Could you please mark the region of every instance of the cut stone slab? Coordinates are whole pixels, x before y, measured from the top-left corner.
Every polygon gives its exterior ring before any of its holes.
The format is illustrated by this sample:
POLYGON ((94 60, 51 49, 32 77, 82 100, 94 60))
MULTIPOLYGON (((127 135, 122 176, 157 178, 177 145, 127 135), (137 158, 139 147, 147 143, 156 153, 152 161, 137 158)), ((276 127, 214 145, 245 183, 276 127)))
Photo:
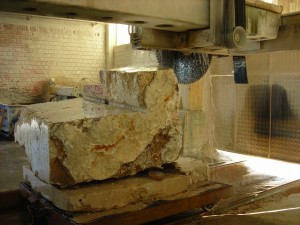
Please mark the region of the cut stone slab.
POLYGON ((183 147, 183 155, 191 157, 200 158, 202 158, 201 152, 202 154, 203 150, 203 149, 207 143, 207 135, 208 137, 206 126, 205 128, 206 123, 206 119, 204 111, 196 110, 194 111, 187 111, 185 114, 185 119, 183 131, 185 135, 184 134, 183 147))
MULTIPOLYGON (((33 172, 42 180, 48 183, 63 186, 67 186, 88 181, 122 177, 133 175, 142 170, 153 167, 159 167, 165 163, 170 163, 177 159, 182 145, 181 130, 178 115, 178 94, 176 77, 171 70, 163 70, 156 73, 151 72, 152 79, 145 88, 142 101, 149 107, 145 109, 134 109, 91 102, 80 99, 76 99, 32 105, 24 108, 15 129, 15 140, 25 147, 33 172)), ((139 83, 129 83, 135 86, 139 83)), ((124 79, 128 76, 119 76, 124 79)))
POLYGON ((23 174, 24 180, 30 183, 33 190, 40 193, 57 207, 64 210, 81 212, 86 211, 105 211, 120 208, 132 204, 144 205, 144 207, 158 200, 162 200, 167 197, 185 192, 190 187, 189 176, 178 173, 166 172, 163 180, 159 181, 152 179, 145 175, 138 175, 131 177, 104 181, 98 184, 86 184, 77 186, 73 188, 66 188, 62 189, 46 183, 37 178, 32 171, 24 166, 23 169, 23 174))
POLYGON ((204 154, 204 147, 205 149, 208 143, 208 137, 206 125, 206 117, 204 112, 200 110, 180 110, 179 113, 181 120, 183 132, 183 142, 182 155, 188 157, 196 158, 198 159, 202 159, 205 157, 204 154))
MULTIPOLYGON (((178 86, 176 78, 172 70, 159 70, 157 71, 121 72, 119 71, 101 71, 100 76, 100 84, 85 84, 83 90, 83 96, 86 98, 92 98, 105 100, 109 102, 131 106, 146 108, 152 110, 158 107, 164 102, 172 102, 172 98, 174 98, 178 91, 178 86)), ((178 104, 178 99, 176 99, 176 104, 178 104)))

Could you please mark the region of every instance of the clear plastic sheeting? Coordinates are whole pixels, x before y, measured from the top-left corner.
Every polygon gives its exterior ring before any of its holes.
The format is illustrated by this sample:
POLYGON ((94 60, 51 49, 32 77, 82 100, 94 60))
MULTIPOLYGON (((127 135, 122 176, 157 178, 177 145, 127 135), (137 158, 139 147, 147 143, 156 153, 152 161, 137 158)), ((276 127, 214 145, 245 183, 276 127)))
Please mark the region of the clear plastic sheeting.
MULTIPOLYGON (((251 154, 267 157, 269 148, 269 134, 268 136, 269 128, 269 123, 267 110, 268 106, 267 102, 268 85, 266 85, 261 81, 262 85, 236 85, 236 94, 237 92, 236 101, 235 118, 236 128, 235 151, 240 153, 251 154)), ((256 79, 258 80, 260 77, 259 75, 256 79)))
POLYGON ((192 216, 186 219, 176 222, 168 224, 170 225, 220 225, 218 224, 227 225, 254 225, 252 224, 261 225, 298 225, 299 221, 300 207, 296 205, 300 198, 300 194, 292 194, 287 197, 285 196, 278 199, 278 196, 273 196, 258 202, 251 203, 235 210, 223 214, 209 215, 199 216, 201 215, 192 216), (275 197, 279 202, 279 204, 273 203, 275 197), (248 212, 244 212, 247 208, 248 212))
POLYGON ((235 101, 236 93, 234 80, 232 75, 228 76, 217 75, 211 77, 212 93, 212 102, 214 105, 213 109, 214 113, 213 114, 213 118, 215 126, 215 144, 217 148, 226 150, 230 150, 234 149, 234 116, 233 111, 235 107, 235 101))
POLYGON ((300 162, 300 71, 300 63, 299 65, 300 51, 295 52, 251 55, 247 56, 247 67, 249 80, 249 84, 233 84, 232 70, 220 71, 218 64, 223 65, 222 61, 228 61, 228 58, 219 58, 213 61, 211 79, 211 109, 213 116, 212 125, 214 143, 215 147, 239 153, 255 155, 259 156, 296 162, 300 162))
POLYGON ((217 150, 220 156, 227 161, 231 160, 236 163, 222 164, 215 165, 209 168, 209 179, 215 181, 232 185, 232 195, 228 198, 222 200, 209 209, 209 211, 204 213, 201 211, 197 214, 193 216, 171 224, 190 225, 210 224, 213 225, 218 224, 239 225, 243 224, 278 225, 288 224, 293 225, 299 224, 299 214, 300 210, 299 206, 300 196, 299 180, 300 174, 294 171, 299 171, 300 165, 295 163, 285 162, 279 160, 267 159, 260 157, 246 155, 217 150))
POLYGON ((270 157, 275 158, 291 161, 295 161, 300 162, 300 93, 299 89, 300 83, 300 76, 291 75, 274 75, 272 81, 272 107, 273 111, 272 112, 270 134, 271 132, 270 151, 270 157), (276 91, 275 87, 280 87, 284 93, 273 93, 276 91), (277 86, 278 83, 281 86, 277 86))

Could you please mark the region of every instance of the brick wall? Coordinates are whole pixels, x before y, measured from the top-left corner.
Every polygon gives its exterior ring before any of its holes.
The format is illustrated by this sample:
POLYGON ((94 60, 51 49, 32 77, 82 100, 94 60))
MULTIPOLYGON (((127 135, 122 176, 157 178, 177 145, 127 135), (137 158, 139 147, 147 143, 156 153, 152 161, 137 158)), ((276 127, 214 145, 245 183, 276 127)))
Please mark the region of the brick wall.
POLYGON ((75 85, 81 78, 86 77, 96 80, 99 80, 99 70, 105 68, 105 25, 91 22, 32 16, 20 15, 9 13, 0 13, 0 89, 22 88, 27 90, 34 95, 32 92, 41 92, 49 78, 55 78, 56 83, 67 85, 75 85))

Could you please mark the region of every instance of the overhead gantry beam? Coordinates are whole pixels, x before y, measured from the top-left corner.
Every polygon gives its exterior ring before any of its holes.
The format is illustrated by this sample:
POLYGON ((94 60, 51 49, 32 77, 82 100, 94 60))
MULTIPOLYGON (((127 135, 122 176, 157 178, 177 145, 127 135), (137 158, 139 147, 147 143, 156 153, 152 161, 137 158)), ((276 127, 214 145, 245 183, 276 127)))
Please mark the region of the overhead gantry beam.
POLYGON ((209 27, 209 0, 123 0, 71 0, 0 0, 0 11, 31 14, 37 15, 59 17, 113 23, 128 24, 142 26, 148 28, 180 32, 195 29, 203 29, 209 27))
POLYGON ((0 11, 9 12, 76 19, 112 23, 128 24, 143 28, 141 34, 138 34, 134 44, 137 44, 138 48, 163 49, 173 50, 185 52, 207 52, 212 54, 231 55, 242 55, 250 53, 294 50, 300 50, 300 18, 299 14, 281 16, 282 7, 255 0, 246 0, 246 14, 247 24, 246 28, 247 40, 245 45, 237 49, 224 47, 217 41, 223 33, 219 30, 215 29, 223 19, 218 19, 220 13, 219 0, 105 0, 0 0, 0 11))

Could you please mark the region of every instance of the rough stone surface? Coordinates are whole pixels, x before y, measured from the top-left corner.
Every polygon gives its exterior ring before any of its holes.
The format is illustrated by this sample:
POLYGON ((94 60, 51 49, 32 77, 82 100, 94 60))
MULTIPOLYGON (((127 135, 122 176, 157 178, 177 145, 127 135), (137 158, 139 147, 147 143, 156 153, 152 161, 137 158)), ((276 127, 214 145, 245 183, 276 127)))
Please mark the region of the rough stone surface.
POLYGON ((88 84, 84 86, 83 92, 83 96, 87 98, 92 97, 90 98, 102 99, 112 103, 122 104, 126 106, 131 106, 145 108, 149 110, 153 110, 160 106, 164 102, 172 102, 170 101, 174 96, 174 92, 178 93, 178 86, 174 79, 176 79, 170 70, 161 70, 157 71, 137 72, 132 73, 128 72, 112 71, 101 71, 100 76, 100 84, 88 84))
MULTIPOLYGON (((163 164, 175 161, 178 157, 181 146, 181 131, 178 116, 178 102, 177 81, 171 70, 163 70, 155 73, 151 72, 152 80, 146 81, 147 85, 143 86, 143 94, 139 95, 147 109, 140 110, 90 102, 78 99, 32 105, 25 108, 22 113, 19 121, 16 125, 15 134, 16 141, 25 146, 26 152, 30 161, 32 170, 40 179, 49 183, 64 186, 72 185, 83 182, 128 176, 151 167, 159 167, 163 164)), ((121 76, 115 82, 125 83, 128 76, 121 76)), ((129 82, 128 89, 132 90, 131 86, 138 86, 141 83, 129 82)), ((150 76, 145 71, 145 77, 150 76)), ((125 89, 118 90, 123 93, 125 89)), ((116 90, 116 95, 121 96, 116 90)))
POLYGON ((175 167, 181 172, 190 177, 190 182, 191 184, 195 184, 208 179, 208 173, 207 164, 203 163, 201 160, 193 158, 187 157, 180 157, 175 163, 175 167))
POLYGON ((82 185, 77 188, 68 188, 62 189, 49 184, 45 183, 38 179, 30 169, 23 167, 23 176, 25 181, 30 182, 31 186, 35 191, 40 193, 49 200, 52 201, 55 206, 66 211, 104 211, 118 208, 133 204, 141 203, 146 206, 157 200, 163 200, 164 198, 185 192, 190 187, 189 178, 187 175, 183 175, 179 173, 164 173, 165 176, 163 180, 159 181, 151 179, 145 175, 138 175, 133 177, 114 180, 109 180, 98 184, 88 185, 90 184, 82 185))

